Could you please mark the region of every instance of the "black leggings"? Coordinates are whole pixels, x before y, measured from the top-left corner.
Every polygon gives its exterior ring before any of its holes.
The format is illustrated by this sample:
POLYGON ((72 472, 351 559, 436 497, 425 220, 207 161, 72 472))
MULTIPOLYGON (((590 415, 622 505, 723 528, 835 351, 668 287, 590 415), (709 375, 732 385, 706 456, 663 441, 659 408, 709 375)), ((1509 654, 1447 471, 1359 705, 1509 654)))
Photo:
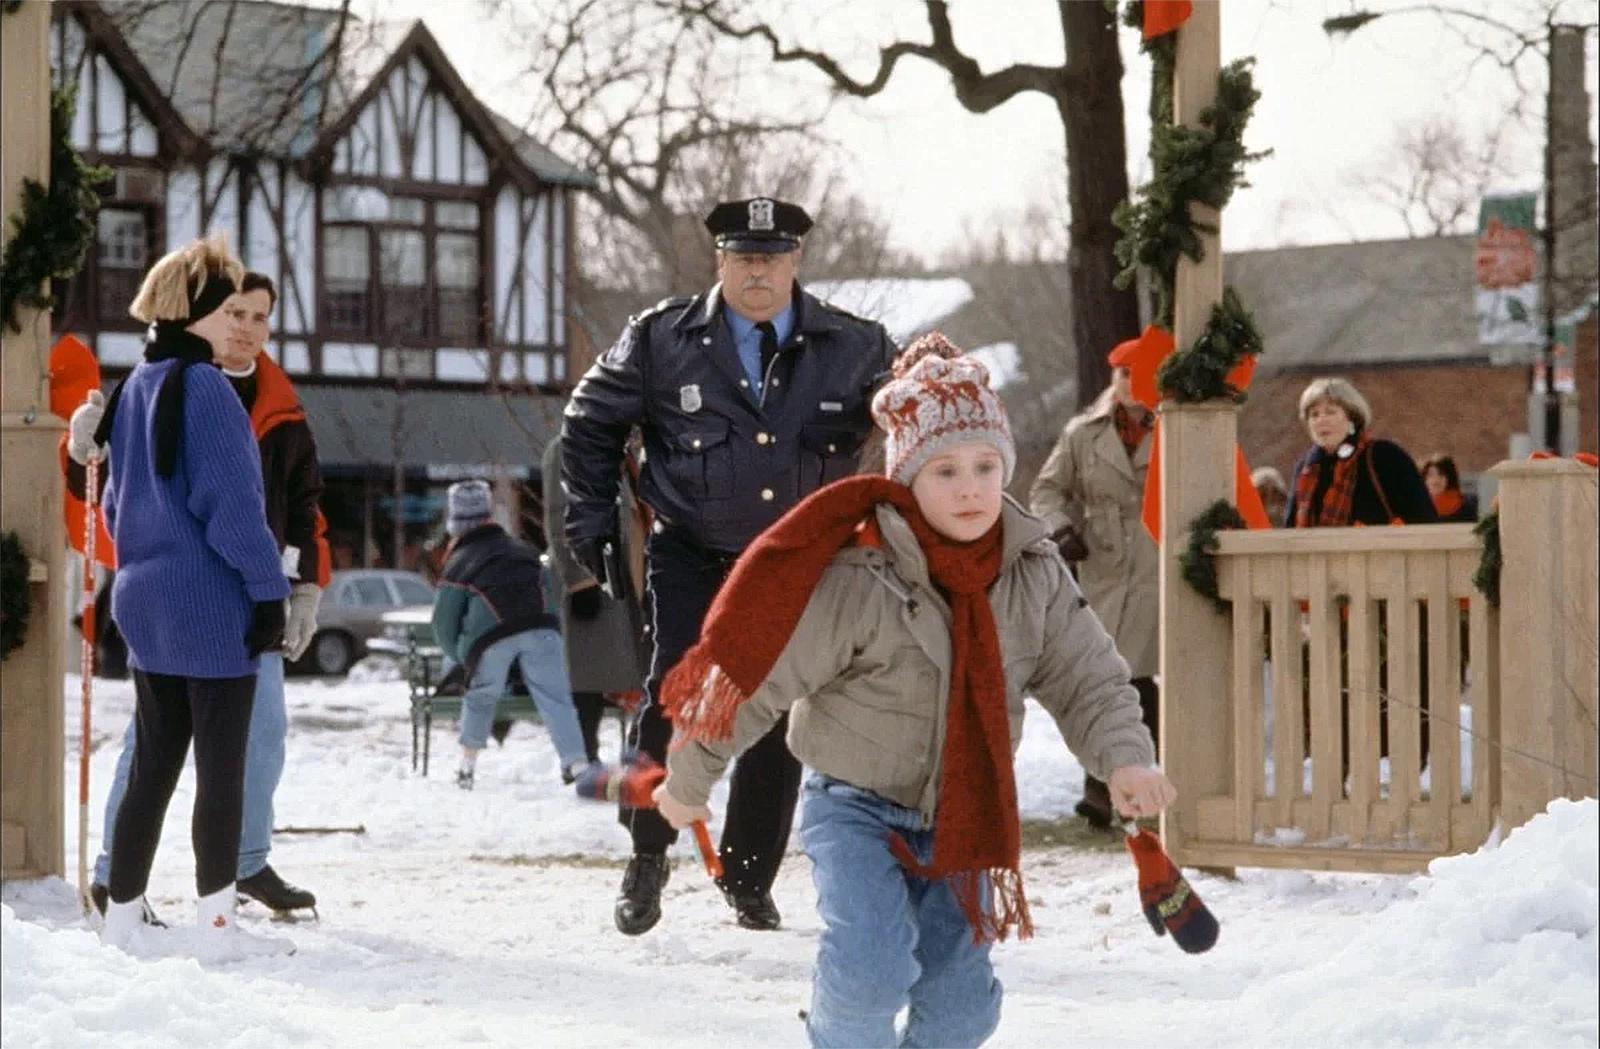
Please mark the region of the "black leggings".
POLYGON ((114 902, 132 902, 145 893, 168 805, 184 766, 192 737, 195 751, 196 789, 192 818, 192 835, 198 895, 207 896, 235 882, 241 825, 245 756, 256 676, 219 679, 192 678, 134 671, 137 702, 134 758, 127 791, 118 813, 112 849, 110 896, 114 902))

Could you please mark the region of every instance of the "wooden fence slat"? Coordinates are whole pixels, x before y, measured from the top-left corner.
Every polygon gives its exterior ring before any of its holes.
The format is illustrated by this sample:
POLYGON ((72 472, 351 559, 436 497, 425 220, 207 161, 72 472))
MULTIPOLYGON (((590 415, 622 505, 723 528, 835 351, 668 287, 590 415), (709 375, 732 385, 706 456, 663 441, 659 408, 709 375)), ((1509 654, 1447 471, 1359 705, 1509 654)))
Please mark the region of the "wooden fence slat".
POLYGON ((1274 736, 1274 790, 1280 827, 1292 827, 1292 802, 1301 794, 1303 739, 1300 634, 1301 615, 1290 589, 1288 554, 1271 557, 1267 564, 1273 580, 1272 641, 1274 736))
POLYGON ((1500 739, 1500 652, 1498 612, 1481 594, 1469 606, 1469 640, 1472 722, 1472 802, 1474 809, 1484 814, 1484 834, 1500 806, 1500 755, 1490 747, 1490 741, 1500 739))
POLYGON ((1370 556, 1351 555, 1350 596, 1348 634, 1348 732, 1350 760, 1351 841, 1358 844, 1367 839, 1372 806, 1379 796, 1378 669, 1379 642, 1377 609, 1369 589, 1370 556))
POLYGON ((1413 596, 1412 568, 1405 554, 1395 555, 1392 566, 1387 621, 1387 689, 1389 696, 1386 711, 1390 771, 1389 806, 1398 832, 1407 830, 1409 805, 1419 796, 1419 751, 1417 703, 1420 692, 1418 649, 1420 629, 1419 605, 1413 596))
POLYGON ((1428 555, 1427 579, 1428 603, 1429 716, 1426 726, 1430 747, 1430 795, 1436 831, 1440 836, 1437 845, 1442 849, 1450 850, 1451 807, 1460 803, 1459 764, 1459 606, 1449 594, 1448 557, 1443 553, 1428 555))
POLYGON ((1264 690, 1261 652, 1263 625, 1262 605, 1251 595, 1252 558, 1237 558, 1227 565, 1226 574, 1232 576, 1235 596, 1233 603, 1232 640, 1234 766, 1234 818, 1232 831, 1235 841, 1252 844, 1254 838, 1254 808, 1256 799, 1262 795, 1264 690))
POLYGON ((1306 565, 1310 621, 1309 642, 1309 694, 1312 770, 1312 800, 1306 832, 1313 841, 1325 841, 1330 831, 1331 804, 1342 799, 1341 741, 1342 726, 1339 714, 1339 651, 1338 610, 1331 593, 1327 554, 1311 554, 1306 565))

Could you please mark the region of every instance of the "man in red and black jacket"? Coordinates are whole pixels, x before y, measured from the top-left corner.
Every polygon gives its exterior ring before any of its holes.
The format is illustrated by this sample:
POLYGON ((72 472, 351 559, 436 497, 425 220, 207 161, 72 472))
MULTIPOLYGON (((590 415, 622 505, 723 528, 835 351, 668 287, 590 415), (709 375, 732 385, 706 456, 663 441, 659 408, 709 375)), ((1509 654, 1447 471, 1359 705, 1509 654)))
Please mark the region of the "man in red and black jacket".
MULTIPOLYGON (((277 292, 270 278, 252 271, 221 309, 238 315, 234 328, 247 334, 226 344, 226 352, 215 361, 238 394, 246 410, 261 451, 267 522, 281 550, 284 573, 291 583, 283 651, 261 653, 246 753, 237 892, 280 912, 315 907, 315 894, 285 882, 268 863, 273 823, 273 797, 284 767, 287 721, 284 691, 284 662, 299 660, 313 641, 321 592, 329 580, 330 560, 325 521, 317 505, 323 490, 315 443, 303 409, 286 374, 264 351, 277 292)), ((69 486, 81 497, 85 487, 82 466, 92 454, 104 455, 91 438, 103 412, 103 400, 96 390, 73 415, 69 430, 69 486)), ((135 735, 131 720, 107 802, 103 842, 109 844, 133 760, 135 735)), ((96 863, 91 895, 102 909, 110 876, 110 857, 103 851, 96 863)), ((111 471, 101 470, 101 483, 111 471)))

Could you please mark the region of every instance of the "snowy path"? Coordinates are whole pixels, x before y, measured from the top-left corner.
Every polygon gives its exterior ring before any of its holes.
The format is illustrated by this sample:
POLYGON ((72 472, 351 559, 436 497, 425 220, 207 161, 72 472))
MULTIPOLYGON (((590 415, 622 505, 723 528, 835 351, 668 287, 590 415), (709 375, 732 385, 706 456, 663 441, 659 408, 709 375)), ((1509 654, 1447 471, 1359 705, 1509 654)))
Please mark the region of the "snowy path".
MULTIPOLYGON (((100 946, 77 918, 73 888, 59 881, 7 886, 3 922, 3 1042, 6 1047, 602 1045, 666 1047, 805 1044, 796 1009, 806 1006, 817 927, 807 861, 793 855, 775 891, 786 927, 774 935, 741 931, 683 843, 657 930, 636 940, 615 933, 609 912, 627 845, 608 808, 577 803, 557 782, 554 755, 540 730, 523 724, 480 764, 478 791, 463 794, 447 781, 454 751, 448 728, 436 729, 434 774, 426 781, 411 774, 402 685, 360 681, 336 685, 290 682, 291 753, 278 803, 278 825, 365 825, 365 835, 279 836, 272 861, 285 876, 318 892, 323 921, 269 926, 298 942, 297 956, 205 970, 189 959, 138 962, 100 946)), ((1138 911, 1131 863, 1120 851, 1030 850, 1024 866, 1039 933, 1032 942, 999 946, 995 961, 1008 995, 995 1046, 1291 1045, 1595 1045, 1600 1038, 1596 803, 1561 804, 1494 852, 1445 862, 1428 879, 1247 871, 1234 883, 1200 876, 1193 883, 1224 924, 1216 950, 1191 958, 1152 934, 1138 911)), ((1046 718, 1031 710, 1018 776, 1025 816, 1042 819, 1070 813, 1080 775, 1046 718)), ((151 891, 156 909, 176 922, 192 915, 192 864, 187 825, 193 778, 185 776, 170 811, 151 891)), ((132 698, 127 683, 98 683, 92 778, 97 806, 104 795, 132 698)), ((69 790, 75 790, 76 715, 69 729, 69 790)), ((615 753, 614 727, 608 721, 605 753, 615 753)), ((267 925, 263 912, 246 908, 247 921, 267 925)))

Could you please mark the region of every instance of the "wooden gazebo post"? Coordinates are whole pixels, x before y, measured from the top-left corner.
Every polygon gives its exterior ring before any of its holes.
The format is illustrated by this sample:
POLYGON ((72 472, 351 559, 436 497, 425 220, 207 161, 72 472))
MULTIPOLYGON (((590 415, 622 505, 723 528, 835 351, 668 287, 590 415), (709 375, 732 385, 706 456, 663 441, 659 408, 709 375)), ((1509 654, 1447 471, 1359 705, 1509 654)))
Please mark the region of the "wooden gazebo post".
MULTIPOLYGON (((65 614, 63 481, 57 461, 57 443, 65 424, 50 411, 48 384, 49 317, 26 307, 18 311, 21 333, 0 325, 0 453, 0 532, 16 531, 29 560, 30 611, 25 641, 0 666, 0 878, 36 877, 64 874, 64 790, 63 673, 65 614)), ((12 234, 11 217, 21 205, 23 178, 49 183, 50 83, 48 60, 49 3, 29 0, 0 14, 0 93, 6 101, 0 112, 0 198, 4 212, 2 239, 12 234)))
MULTIPOLYGON (((1197 404, 1161 403, 1161 530, 1159 579, 1162 763, 1180 792, 1179 802, 1162 817, 1162 833, 1169 851, 1181 864, 1185 841, 1203 837, 1199 820, 1200 799, 1227 795, 1231 789, 1231 710, 1226 662, 1230 637, 1228 621, 1182 579, 1179 558, 1192 522, 1217 499, 1234 499, 1234 453, 1237 409, 1230 401, 1197 404)), ((1220 62, 1220 6, 1217 0, 1197 0, 1190 19, 1178 30, 1174 82, 1174 120, 1181 125, 1198 126, 1200 112, 1215 101, 1220 62)), ((1222 252, 1218 233, 1200 233, 1205 254, 1198 264, 1181 256, 1176 270, 1174 336, 1179 351, 1195 344, 1222 292, 1222 252)), ((1220 216, 1213 208, 1192 205, 1193 219, 1220 228, 1220 216)))

